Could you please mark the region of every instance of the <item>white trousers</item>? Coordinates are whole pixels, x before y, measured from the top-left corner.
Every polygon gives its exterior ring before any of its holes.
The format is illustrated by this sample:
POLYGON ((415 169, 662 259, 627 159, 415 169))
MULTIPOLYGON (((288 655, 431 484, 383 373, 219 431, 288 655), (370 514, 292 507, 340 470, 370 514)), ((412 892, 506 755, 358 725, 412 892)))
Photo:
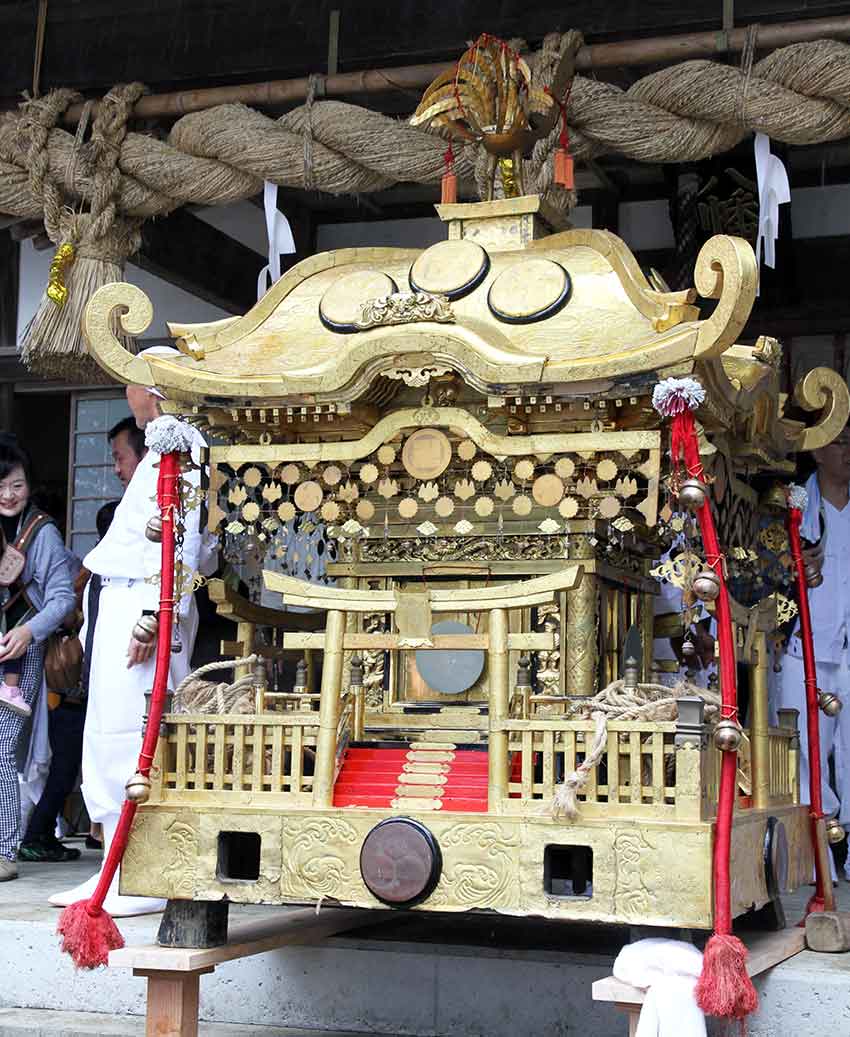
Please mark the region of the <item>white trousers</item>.
MULTIPOLYGON (((818 709, 821 755, 823 809, 827 815, 837 815, 843 824, 850 825, 850 708, 850 668, 849 663, 846 649, 841 663, 817 662, 818 688, 832 692, 841 697, 844 707, 837 717, 830 718, 818 709), (828 757, 834 750, 836 790, 829 785, 828 757)), ((782 659, 782 670, 776 682, 776 708, 793 708, 799 710, 800 754, 800 802, 806 804, 810 803, 809 782, 809 757, 803 660, 786 653, 782 659)))
MULTIPOLYGON (((102 587, 93 643, 82 759, 82 791, 90 819, 100 821, 118 814, 125 799, 125 783, 136 770, 142 739, 142 721, 145 711, 145 693, 152 688, 155 665, 154 657, 143 664, 127 668, 127 653, 132 629, 143 610, 139 592, 141 584, 122 581, 109 581, 102 587)), ((181 652, 171 655, 169 689, 173 690, 188 674, 198 623, 197 609, 192 598, 188 613, 180 621, 181 652)))

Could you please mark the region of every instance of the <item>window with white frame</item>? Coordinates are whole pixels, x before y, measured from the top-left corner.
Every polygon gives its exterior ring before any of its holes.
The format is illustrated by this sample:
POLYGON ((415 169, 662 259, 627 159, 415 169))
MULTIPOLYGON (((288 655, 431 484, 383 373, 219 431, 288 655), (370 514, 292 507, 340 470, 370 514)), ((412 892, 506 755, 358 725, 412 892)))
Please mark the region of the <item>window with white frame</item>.
POLYGON ((114 472, 110 445, 107 438, 108 430, 130 414, 124 394, 91 392, 74 394, 71 411, 71 437, 69 487, 68 546, 81 559, 97 542, 96 516, 100 507, 109 501, 120 499, 124 489, 114 472))

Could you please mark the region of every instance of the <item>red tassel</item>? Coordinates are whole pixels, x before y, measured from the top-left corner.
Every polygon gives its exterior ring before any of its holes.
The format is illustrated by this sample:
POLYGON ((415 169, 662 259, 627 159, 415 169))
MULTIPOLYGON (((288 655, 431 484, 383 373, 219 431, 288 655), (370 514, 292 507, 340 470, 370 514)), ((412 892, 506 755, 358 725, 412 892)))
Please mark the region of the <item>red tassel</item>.
POLYGON ((730 934, 715 934, 709 939, 704 952, 702 972, 695 989, 695 996, 698 1005, 705 1014, 723 1018, 741 1020, 758 1009, 758 996, 747 970, 747 950, 740 939, 730 934))
POLYGON ((69 954, 78 968, 92 969, 107 964, 109 951, 122 948, 124 944, 124 940, 113 919, 107 912, 102 909, 93 914, 88 911, 89 900, 82 900, 74 903, 63 910, 58 921, 57 932, 62 938, 61 950, 69 954))
POLYGON ((441 204, 453 204, 457 202, 457 178, 455 174, 447 172, 443 176, 441 182, 441 204))
POLYGON ((556 150, 554 157, 554 183, 567 189, 574 189, 574 162, 572 156, 565 150, 560 148, 556 150))

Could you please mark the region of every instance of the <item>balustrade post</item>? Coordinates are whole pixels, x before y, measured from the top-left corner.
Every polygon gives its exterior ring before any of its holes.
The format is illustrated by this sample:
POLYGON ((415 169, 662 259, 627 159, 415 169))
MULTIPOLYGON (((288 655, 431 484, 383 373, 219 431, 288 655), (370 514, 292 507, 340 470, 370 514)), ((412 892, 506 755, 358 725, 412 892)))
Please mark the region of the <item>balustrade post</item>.
POLYGON ((509 793, 508 733, 503 728, 509 714, 509 668, 508 645, 508 618, 506 609, 495 609, 490 612, 489 635, 489 691, 488 808, 491 813, 501 813, 509 793))
POLYGON ((337 733, 343 664, 343 645, 345 629, 345 613, 338 610, 328 610, 327 616, 320 699, 319 722, 316 751, 315 769, 313 783, 313 807, 323 808, 332 806, 335 766, 337 733))
POLYGON ((789 767, 791 779, 792 801, 797 806, 800 802, 799 758, 800 754, 799 721, 799 710, 792 708, 777 709, 779 727, 788 732, 792 732, 788 742, 789 767))
POLYGON ((770 756, 768 710, 768 662, 767 639, 764 631, 756 631, 754 643, 755 664, 751 669, 750 726, 752 801, 754 809, 767 809, 770 799, 770 756))

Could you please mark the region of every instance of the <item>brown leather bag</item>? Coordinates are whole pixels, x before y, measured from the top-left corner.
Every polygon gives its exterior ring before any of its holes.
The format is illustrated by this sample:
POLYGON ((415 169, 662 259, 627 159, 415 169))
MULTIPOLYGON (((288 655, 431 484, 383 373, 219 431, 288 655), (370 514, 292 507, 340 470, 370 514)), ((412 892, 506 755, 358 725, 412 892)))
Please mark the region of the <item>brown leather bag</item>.
POLYGON ((48 638, 44 661, 44 673, 48 689, 56 694, 78 687, 82 674, 83 648, 79 639, 75 634, 69 634, 59 630, 48 638))

